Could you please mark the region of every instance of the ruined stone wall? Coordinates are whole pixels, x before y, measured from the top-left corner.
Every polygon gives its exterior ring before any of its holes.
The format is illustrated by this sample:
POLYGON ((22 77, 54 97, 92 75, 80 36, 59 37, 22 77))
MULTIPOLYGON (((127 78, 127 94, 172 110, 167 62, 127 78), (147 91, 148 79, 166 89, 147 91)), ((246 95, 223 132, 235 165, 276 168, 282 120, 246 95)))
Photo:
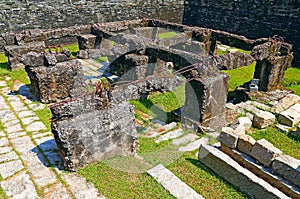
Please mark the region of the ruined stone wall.
POLYGON ((114 0, 107 1, 91 0, 77 1, 79 0, 42 0, 38 1, 32 0, 7 0, 5 1, 0 1, 0 32, 17 31, 34 28, 38 28, 42 29, 68 27, 78 24, 90 24, 102 22, 115 21, 129 19, 135 19, 141 17, 153 17, 164 20, 181 23, 183 14, 183 4, 184 0, 114 0))
POLYGON ((294 44, 295 59, 293 65, 296 67, 300 67, 300 14, 300 1, 296 0, 288 0, 284 1, 278 0, 252 0, 248 1, 240 0, 231 1, 225 0, 185 0, 185 10, 183 23, 186 24, 222 30, 238 34, 244 35, 249 38, 253 38, 266 37, 274 35, 282 35, 286 42, 294 44))

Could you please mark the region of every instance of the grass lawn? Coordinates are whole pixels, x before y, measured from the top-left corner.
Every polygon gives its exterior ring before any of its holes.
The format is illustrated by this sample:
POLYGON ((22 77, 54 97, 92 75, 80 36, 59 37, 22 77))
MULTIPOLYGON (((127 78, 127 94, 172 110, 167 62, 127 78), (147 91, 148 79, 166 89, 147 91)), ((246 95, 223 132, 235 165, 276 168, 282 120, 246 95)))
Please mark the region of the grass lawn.
POLYGON ((159 39, 169 38, 174 36, 178 34, 175 32, 163 32, 165 33, 160 33, 159 35, 159 39))

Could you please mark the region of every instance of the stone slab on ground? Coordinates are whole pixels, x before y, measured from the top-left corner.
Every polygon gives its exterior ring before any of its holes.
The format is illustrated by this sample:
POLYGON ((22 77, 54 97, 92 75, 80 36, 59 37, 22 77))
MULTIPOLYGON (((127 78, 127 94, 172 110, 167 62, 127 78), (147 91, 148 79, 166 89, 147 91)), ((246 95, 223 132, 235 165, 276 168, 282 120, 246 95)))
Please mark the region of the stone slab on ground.
POLYGON ((280 124, 279 123, 275 125, 275 127, 284 132, 288 133, 289 132, 291 127, 286 125, 280 124))
POLYGON ((178 150, 182 152, 194 151, 195 150, 199 148, 202 144, 206 144, 207 143, 209 139, 205 137, 203 137, 203 138, 196 140, 192 142, 185 146, 180 147, 178 150))
POLYGON ((19 158, 17 154, 13 151, 10 152, 5 154, 1 154, 0 157, 0 163, 9 161, 14 160, 18 160, 19 158))
POLYGON ((160 137, 157 138, 155 142, 158 143, 162 141, 163 141, 176 138, 182 135, 184 134, 182 133, 184 133, 182 129, 177 129, 173 131, 171 131, 165 134, 160 136, 160 137))
POLYGON ((157 136, 162 134, 176 127, 177 125, 177 123, 176 122, 172 122, 170 123, 165 125, 155 130, 151 130, 150 128, 150 131, 146 132, 146 137, 152 138, 153 137, 157 137, 157 136))
POLYGON ((175 197, 181 199, 203 199, 203 197, 183 182, 169 170, 164 167, 164 166, 160 164, 155 167, 147 171, 147 173, 151 176, 157 181, 167 190, 175 197))
POLYGON ((265 128, 274 123, 276 119, 274 114, 271 113, 266 111, 260 111, 254 114, 253 122, 253 125, 261 129, 265 128))
POLYGON ((172 143, 174 145, 180 145, 188 143, 194 141, 199 138, 199 136, 193 133, 188 133, 190 134, 184 135, 184 136, 173 140, 172 143))
POLYGON ((29 175, 24 172, 22 172, 12 178, 8 179, 9 180, 4 180, 1 182, 1 186, 4 191, 5 191, 7 196, 9 197, 21 199, 32 199, 39 198, 38 196, 34 185, 30 179, 29 175))
POLYGON ((71 197, 67 190, 63 185, 64 184, 59 183, 57 184, 55 184, 48 187, 44 189, 44 198, 51 199, 72 199, 72 195, 71 197))
POLYGON ((255 139, 250 136, 245 134, 246 135, 241 135, 238 140, 237 147, 237 149, 249 155, 250 155, 251 152, 254 145, 256 141, 255 139))
POLYGON ((253 157, 265 166, 268 167, 270 167, 273 160, 278 156, 282 154, 282 151, 273 146, 274 145, 264 139, 263 139, 256 141, 256 142, 252 148, 250 155, 253 157))
POLYGON ((221 146, 222 151, 228 155, 242 166, 252 172, 256 175, 261 178, 287 195, 294 199, 300 199, 300 190, 294 185, 289 181, 283 178, 279 175, 274 173, 270 168, 265 167, 260 164, 258 164, 256 160, 248 155, 239 151, 235 149, 231 149, 228 147, 224 145, 221 146))
POLYGON ((280 113, 278 117, 278 122, 281 124, 286 125, 292 127, 296 125, 296 123, 300 122, 300 104, 295 104, 286 110, 280 113))
POLYGON ((300 160, 299 160, 287 155, 282 155, 280 156, 275 158, 274 162, 272 164, 272 170, 279 174, 300 188, 300 160))
POLYGON ((271 111, 278 114, 283 111, 287 109, 297 103, 300 103, 300 97, 298 95, 292 94, 288 94, 287 96, 282 99, 275 105, 271 108, 271 111))
POLYGON ((218 138, 219 141, 227 146, 231 148, 236 148, 239 136, 239 134, 236 134, 236 133, 232 128, 228 127, 223 127, 221 132, 218 138))
POLYGON ((281 199, 285 199, 290 198, 284 194, 280 191, 271 185, 248 170, 239 165, 238 163, 217 148, 207 145, 202 145, 199 152, 198 157, 201 162, 208 167, 213 170, 216 174, 220 176, 230 183, 238 187, 243 191, 249 194, 250 196, 258 198, 263 198, 274 199, 272 198, 281 199))
POLYGON ((7 162, 0 164, 0 173, 2 178, 4 179, 15 174, 17 172, 23 169, 24 168, 21 161, 20 160, 17 160, 13 161, 7 162))
POLYGON ((71 174, 64 174, 62 175, 63 179, 67 182, 70 187, 72 192, 75 196, 76 198, 81 199, 92 199, 90 198, 97 199, 105 199, 105 197, 104 196, 100 196, 98 192, 91 183, 87 182, 86 179, 80 176, 75 173, 71 174))

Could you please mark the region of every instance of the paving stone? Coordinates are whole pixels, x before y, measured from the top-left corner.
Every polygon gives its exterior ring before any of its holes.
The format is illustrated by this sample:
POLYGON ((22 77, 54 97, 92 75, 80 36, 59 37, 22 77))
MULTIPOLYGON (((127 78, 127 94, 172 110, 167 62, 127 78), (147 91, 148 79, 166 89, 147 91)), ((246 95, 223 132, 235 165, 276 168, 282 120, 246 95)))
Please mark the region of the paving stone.
POLYGON ((184 137, 178 138, 173 140, 172 143, 174 145, 179 145, 186 144, 190 142, 194 141, 199 138, 199 136, 193 133, 189 133, 189 134, 182 136, 184 137))
POLYGON ((5 103, 7 102, 0 102, 0 110, 8 110, 11 108, 5 103))
POLYGON ((296 125, 296 123, 299 123, 300 121, 300 104, 295 104, 286 110, 280 113, 278 117, 278 122, 281 124, 286 125, 292 127, 296 125))
POLYGON ((288 155, 282 155, 280 156, 275 158, 274 162, 272 164, 272 170, 279 174, 283 177, 291 182, 300 188, 300 160, 294 158, 288 155))
POLYGON ((0 147, 0 154, 2 154, 7 153, 12 151, 12 147, 8 146, 6 147, 0 147))
POLYGON ((223 127, 221 132, 218 138, 219 141, 227 146, 231 148, 236 148, 239 136, 241 135, 239 134, 237 134, 236 131, 229 127, 223 127))
POLYGON ((0 87, 7 87, 8 86, 6 82, 7 81, 0 81, 0 87))
POLYGON ((252 197, 259 198, 278 198, 285 199, 290 198, 284 194, 274 187, 248 170, 244 168, 226 154, 221 151, 217 148, 207 145, 202 145, 200 149, 198 157, 201 162, 213 171, 219 176, 223 178, 230 183, 238 187, 243 191, 247 193, 252 197))
POLYGON ((8 138, 13 139, 19 137, 21 137, 27 135, 27 132, 23 131, 24 132, 19 132, 8 134, 8 138))
POLYGON ((53 136, 47 136, 49 137, 38 138, 40 139, 35 139, 36 144, 37 142, 38 147, 40 147, 44 152, 46 151, 50 151, 57 150, 57 146, 53 136))
POLYGON ((72 198, 69 194, 67 190, 64 186, 63 184, 59 183, 57 184, 55 184, 50 186, 46 188, 45 187, 44 194, 44 198, 47 199, 72 199, 72 198))
POLYGON ((17 124, 21 122, 17 119, 16 120, 12 120, 3 124, 4 128, 5 126, 6 128, 17 124))
POLYGON ((196 140, 193 142, 192 142, 185 146, 180 147, 179 150, 180 151, 182 152, 193 151, 197 149, 199 149, 199 148, 202 144, 206 144, 209 140, 208 138, 203 137, 203 138, 196 140))
POLYGON ((7 180, 5 180, 1 182, 1 186, 6 193, 7 196, 18 199, 32 199, 39 198, 35 189, 34 185, 30 179, 29 175, 25 172, 21 172, 21 173, 14 177, 7 180))
POLYGON ((29 110, 28 109, 23 102, 19 101, 14 101, 16 102, 10 102, 11 105, 16 112, 23 111, 29 110))
POLYGON ((8 162, 7 162, 0 164, 0 173, 3 179, 4 179, 13 175, 17 172, 23 169, 24 168, 22 164, 21 160, 16 160, 8 162))
POLYGON ((246 102, 242 102, 238 104, 235 105, 237 106, 244 109, 249 112, 254 113, 254 114, 260 111, 259 109, 254 106, 250 104, 244 103, 246 102))
POLYGON ((38 118, 40 117, 34 116, 32 117, 22 118, 21 120, 24 125, 28 125, 34 122, 35 121, 41 120, 38 118))
POLYGON ((0 89, 2 94, 7 95, 11 93, 11 89, 7 87, 0 89))
POLYGON ((0 116, 2 123, 5 123, 11 120, 17 120, 17 118, 13 112, 9 111, 7 111, 5 115, 1 116, 0 116))
POLYGON ((14 160, 18 160, 19 158, 17 154, 13 151, 10 152, 5 154, 1 154, 0 157, 0 163, 5 162, 11 161, 14 160))
POLYGON ((32 138, 36 139, 44 137, 52 136, 53 135, 52 132, 43 132, 45 133, 40 133, 34 134, 33 133, 32 138))
POLYGON ((177 129, 173 131, 171 131, 163 135, 161 135, 158 139, 157 138, 155 142, 158 143, 162 141, 163 141, 176 138, 182 135, 184 134, 182 133, 184 133, 182 129, 177 129))
POLYGON ((33 178, 34 181, 40 188, 53 183, 57 181, 57 177, 56 177, 55 173, 45 166, 42 162, 38 161, 39 162, 36 161, 32 162, 28 162, 27 166, 28 170, 33 178))
POLYGON ((163 126, 158 129, 154 130, 154 131, 150 129, 148 131, 147 129, 146 136, 149 137, 155 137, 159 135, 164 133, 165 132, 170 130, 176 127, 177 125, 177 123, 176 122, 172 122, 172 123, 167 124, 163 126))
POLYGON ((13 139, 11 141, 13 144, 16 150, 20 153, 22 158, 25 160, 27 160, 27 158, 33 156, 37 153, 37 149, 33 142, 32 142, 30 137, 28 136, 23 136, 25 137, 21 137, 13 139))
POLYGON ((24 130, 19 123, 17 124, 16 124, 12 126, 6 128, 6 132, 9 134, 16 133, 17 132, 24 131, 24 130))
POLYGON ((254 114, 253 123, 253 125, 261 129, 265 128, 269 126, 274 123, 276 119, 274 114, 273 114, 269 112, 263 111, 259 111, 258 113, 254 114))
POLYGON ((46 107, 47 106, 43 104, 39 104, 31 103, 33 104, 29 104, 29 107, 34 110, 40 110, 46 107))
POLYGON ((271 107, 265 104, 260 103, 256 101, 248 101, 246 102, 250 102, 250 104, 258 108, 259 109, 266 111, 271 111, 271 107))
POLYGON ((48 151, 43 153, 45 154, 45 155, 49 161, 51 165, 53 165, 58 173, 60 173, 64 171, 65 167, 64 168, 64 163, 59 153, 57 152, 59 151, 48 151))
POLYGON ((9 142, 7 138, 6 137, 2 137, 1 139, 0 137, 0 144, 1 148, 3 146, 8 146, 9 144, 9 142))
POLYGON ((287 109, 297 103, 300 103, 300 96, 293 94, 288 94, 287 96, 282 99, 275 105, 271 108, 271 111, 278 114, 283 111, 287 109))
POLYGON ((0 137, 2 137, 6 136, 4 132, 2 131, 0 131, 0 137))
POLYGON ((36 114, 32 111, 20 111, 22 112, 18 112, 18 116, 21 118, 24 118, 30 116, 35 116, 36 114))
POLYGON ((97 199, 103 199, 106 197, 100 196, 99 196, 98 192, 91 183, 87 182, 86 179, 74 173, 75 174, 66 174, 62 175, 63 179, 67 182, 70 187, 72 192, 75 196, 76 198, 85 199, 92 199, 90 198, 97 199))
POLYGON ((277 157, 282 154, 282 151, 281 151, 275 147, 271 143, 264 139, 263 139, 256 141, 256 142, 252 148, 250 155, 253 157, 265 166, 269 168, 273 160, 277 157))
POLYGON ((33 132, 37 132, 42 130, 46 130, 47 129, 46 127, 42 122, 38 121, 33 123, 32 123, 27 126, 26 129, 28 131, 33 132))
POLYGON ((168 191, 176 198, 183 199, 203 199, 203 197, 186 184, 183 182, 169 170, 164 167, 164 166, 160 164, 155 167, 147 171, 147 173, 151 176, 157 181, 168 191))

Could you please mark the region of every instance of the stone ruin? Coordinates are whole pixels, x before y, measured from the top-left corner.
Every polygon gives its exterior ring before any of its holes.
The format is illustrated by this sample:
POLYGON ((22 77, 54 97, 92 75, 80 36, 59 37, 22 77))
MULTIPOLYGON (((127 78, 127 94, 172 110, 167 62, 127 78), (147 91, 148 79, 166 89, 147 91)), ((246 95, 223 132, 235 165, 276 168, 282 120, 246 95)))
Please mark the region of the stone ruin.
POLYGON ((61 99, 71 97, 51 106, 52 116, 52 130, 66 165, 70 170, 75 170, 89 163, 117 154, 134 153, 138 142, 134 121, 133 108, 127 101, 131 99, 138 99, 142 96, 156 90, 163 91, 171 91, 184 82, 178 75, 183 75, 186 80, 186 95, 185 104, 181 111, 182 125, 186 128, 198 131, 201 124, 213 128, 219 128, 224 125, 225 107, 227 97, 229 76, 219 70, 224 69, 228 70, 245 66, 257 61, 254 78, 259 79, 259 91, 269 91, 280 87, 285 70, 290 66, 293 58, 290 45, 276 38, 265 38, 254 40, 220 31, 197 27, 192 27, 151 19, 136 20, 106 23, 44 31, 30 30, 16 34, 17 45, 4 47, 12 69, 25 66, 32 83, 31 88, 40 100, 47 103, 61 99), (69 53, 65 50, 53 53, 45 53, 45 43, 62 41, 69 37, 77 37, 80 50, 77 58, 97 58, 103 56, 108 56, 110 63, 110 73, 120 76, 119 81, 106 86, 100 85, 97 91, 89 92, 84 84, 83 73, 79 62, 75 59, 70 59, 69 53), (251 54, 237 52, 223 55, 216 55, 216 48, 217 42, 246 50, 251 50, 251 54), (173 31, 178 33, 172 38, 159 39, 158 34, 164 31, 173 31), (27 46, 33 46, 31 51, 27 46))

